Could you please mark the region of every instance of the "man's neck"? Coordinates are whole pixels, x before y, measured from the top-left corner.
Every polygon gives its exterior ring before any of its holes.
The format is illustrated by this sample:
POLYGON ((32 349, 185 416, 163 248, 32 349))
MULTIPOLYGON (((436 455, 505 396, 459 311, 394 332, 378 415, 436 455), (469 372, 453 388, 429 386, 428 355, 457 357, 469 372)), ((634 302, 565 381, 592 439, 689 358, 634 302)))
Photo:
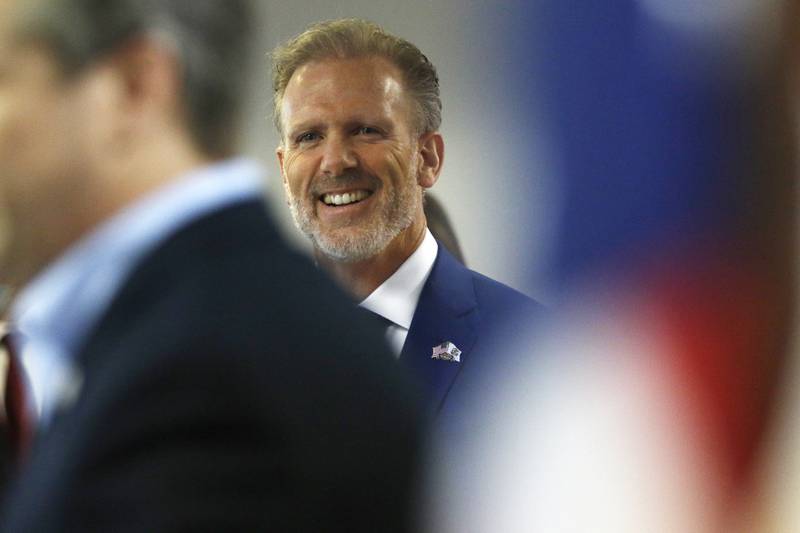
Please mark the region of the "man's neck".
POLYGON ((130 157, 106 168, 98 168, 86 178, 85 187, 77 188, 75 196, 63 200, 72 210, 67 218, 61 214, 57 220, 44 213, 32 234, 48 235, 48 246, 35 245, 32 238, 17 239, 15 245, 14 264, 2 266, 2 283, 24 286, 48 264, 88 233, 121 210, 182 174, 210 162, 187 142, 164 142, 160 144, 153 142, 158 148, 154 150, 131 151, 130 157))
POLYGON ((315 250, 315 254, 318 264, 328 272, 340 286, 358 301, 363 300, 392 275, 417 249, 424 239, 426 227, 424 220, 421 224, 414 224, 395 237, 383 251, 375 256, 361 261, 353 262, 343 262, 335 260, 315 250))
POLYGON ((100 198, 108 198, 107 212, 101 214, 101 220, 190 171, 209 163, 210 159, 195 148, 189 140, 178 136, 166 136, 154 142, 143 143, 135 154, 123 165, 118 165, 116 169, 103 173, 105 183, 97 189, 103 189, 100 198))

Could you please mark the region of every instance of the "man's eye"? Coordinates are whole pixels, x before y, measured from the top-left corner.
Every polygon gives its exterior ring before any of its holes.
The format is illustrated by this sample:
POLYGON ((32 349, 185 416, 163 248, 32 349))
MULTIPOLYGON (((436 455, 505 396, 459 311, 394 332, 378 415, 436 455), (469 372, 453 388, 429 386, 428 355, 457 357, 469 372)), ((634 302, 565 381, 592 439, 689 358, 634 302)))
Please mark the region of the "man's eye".
POLYGON ((356 131, 357 134, 362 135, 371 135, 380 133, 378 129, 368 126, 360 126, 356 131))
POLYGON ((306 132, 296 137, 296 143, 310 142, 318 139, 318 134, 314 132, 306 132))

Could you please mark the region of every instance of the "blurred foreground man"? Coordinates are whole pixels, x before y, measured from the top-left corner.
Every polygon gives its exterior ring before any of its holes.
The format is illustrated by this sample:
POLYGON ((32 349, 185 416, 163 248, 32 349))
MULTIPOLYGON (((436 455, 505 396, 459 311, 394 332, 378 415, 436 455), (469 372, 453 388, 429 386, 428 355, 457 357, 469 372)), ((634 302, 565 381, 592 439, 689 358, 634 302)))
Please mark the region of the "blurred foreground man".
POLYGON ((416 410, 390 355, 383 352, 381 335, 364 328, 334 289, 330 288, 307 262, 286 251, 263 210, 258 168, 246 160, 232 159, 237 103, 251 20, 244 1, 232 0, 1 0, 0 5, 0 194, 4 219, 3 274, 23 287, 13 309, 14 342, 29 384, 22 413, 30 433, 21 439, 23 461, 0 520, 2 531, 405 531, 417 433, 416 410))
POLYGON ((488 356, 480 351, 488 339, 504 328, 508 320, 535 313, 538 304, 510 288, 464 267, 434 239, 426 225, 423 203, 424 192, 437 182, 444 159, 444 141, 438 130, 441 122, 441 103, 436 68, 416 46, 390 34, 374 24, 353 18, 316 24, 274 52, 274 120, 282 140, 277 152, 290 208, 297 227, 311 239, 318 264, 326 270, 368 310, 379 316, 386 323, 388 341, 404 367, 408 368, 424 383, 426 403, 436 413, 442 406, 464 364, 488 356))

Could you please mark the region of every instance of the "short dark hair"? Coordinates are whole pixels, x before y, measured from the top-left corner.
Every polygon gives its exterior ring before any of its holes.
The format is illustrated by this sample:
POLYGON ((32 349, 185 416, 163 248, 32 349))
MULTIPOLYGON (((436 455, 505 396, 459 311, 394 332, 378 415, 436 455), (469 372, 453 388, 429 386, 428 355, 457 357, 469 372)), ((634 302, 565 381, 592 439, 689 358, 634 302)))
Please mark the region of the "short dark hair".
POLYGON ((41 40, 50 47, 67 73, 77 72, 97 59, 135 38, 144 35, 164 36, 177 50, 183 74, 183 93, 189 129, 199 148, 210 156, 224 156, 233 151, 237 135, 239 110, 251 35, 252 18, 249 0, 25 0, 30 4, 24 8, 20 29, 23 37, 41 40))
POLYGON ((438 130, 441 123, 442 106, 437 72, 431 61, 413 44, 406 40, 391 34, 376 24, 362 19, 348 18, 321 22, 311 25, 302 33, 273 51, 273 112, 276 129, 282 133, 280 108, 285 90, 294 72, 300 67, 312 61, 333 58, 344 59, 375 56, 384 58, 397 67, 404 77, 405 87, 415 104, 414 126, 419 134, 438 130))

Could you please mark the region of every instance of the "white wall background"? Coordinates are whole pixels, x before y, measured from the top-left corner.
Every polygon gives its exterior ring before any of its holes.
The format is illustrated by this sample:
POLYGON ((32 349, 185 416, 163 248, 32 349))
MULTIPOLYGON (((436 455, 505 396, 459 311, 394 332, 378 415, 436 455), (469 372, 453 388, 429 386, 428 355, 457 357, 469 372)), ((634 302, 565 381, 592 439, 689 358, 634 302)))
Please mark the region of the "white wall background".
POLYGON ((446 147, 445 168, 433 192, 444 203, 453 223, 470 267, 545 302, 548 292, 543 275, 543 266, 550 247, 551 225, 554 206, 552 187, 543 163, 542 134, 534 118, 513 109, 505 95, 514 81, 513 68, 496 45, 503 10, 498 4, 448 0, 408 0, 393 2, 385 0, 255 0, 260 16, 257 54, 253 61, 253 77, 244 145, 245 153, 263 161, 267 169, 270 203, 289 239, 299 246, 305 246, 305 240, 293 227, 284 203, 279 171, 274 154, 278 139, 271 122, 271 84, 267 52, 316 21, 344 17, 361 17, 377 22, 388 30, 415 43, 435 64, 439 73, 443 104, 442 130, 446 147))

